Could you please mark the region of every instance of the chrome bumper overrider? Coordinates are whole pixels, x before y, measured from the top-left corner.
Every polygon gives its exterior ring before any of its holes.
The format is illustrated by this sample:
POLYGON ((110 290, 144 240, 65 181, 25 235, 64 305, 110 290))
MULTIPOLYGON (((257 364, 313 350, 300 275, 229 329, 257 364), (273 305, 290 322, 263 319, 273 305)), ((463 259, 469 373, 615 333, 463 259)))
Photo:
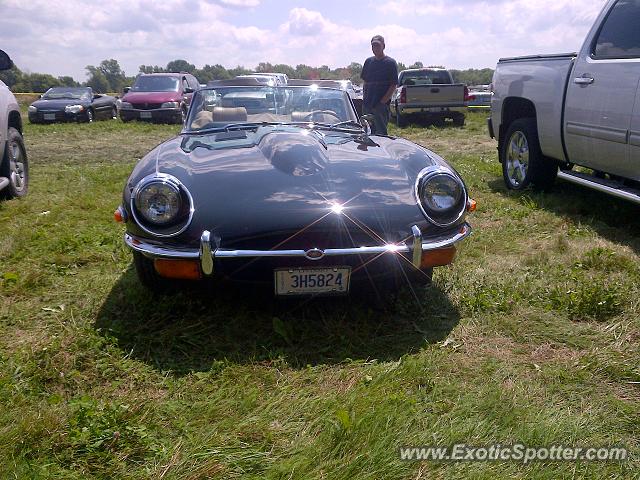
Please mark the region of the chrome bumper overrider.
POLYGON ((191 249, 171 247, 135 237, 125 232, 124 239, 128 247, 150 258, 183 259, 199 260, 202 271, 205 275, 212 275, 214 267, 214 260, 228 258, 280 258, 284 257, 305 258, 309 260, 319 260, 326 257, 332 257, 354 255, 380 255, 386 253, 410 253, 413 266, 419 268, 423 252, 451 247, 471 234, 471 227, 466 223, 454 234, 424 241, 421 230, 416 226, 412 226, 412 240, 409 246, 405 242, 398 244, 390 244, 375 246, 366 246, 354 248, 331 248, 323 250, 312 248, 308 250, 239 250, 216 248, 211 243, 211 233, 206 230, 201 234, 200 249, 191 249))

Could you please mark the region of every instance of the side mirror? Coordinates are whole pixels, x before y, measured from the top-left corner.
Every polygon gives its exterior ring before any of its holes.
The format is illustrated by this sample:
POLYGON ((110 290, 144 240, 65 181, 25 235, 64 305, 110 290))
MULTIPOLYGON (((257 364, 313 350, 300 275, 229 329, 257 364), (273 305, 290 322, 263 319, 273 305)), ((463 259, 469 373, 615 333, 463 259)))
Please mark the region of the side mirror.
POLYGON ((129 92, 131 89, 131 87, 129 86, 125 86, 123 89, 123 93, 125 93, 125 94, 129 92))
POLYGON ((363 127, 367 135, 371 135, 372 134, 372 130, 371 125, 373 124, 374 116, 371 114, 367 114, 360 117, 360 123, 363 127))
POLYGON ((11 69, 14 65, 12 61, 8 55, 4 51, 0 50, 0 71, 7 70, 11 69))
POLYGON ((187 94, 194 93, 194 89, 190 87, 186 87, 183 92, 185 93, 183 94, 187 94))
POLYGON ((99 94, 94 94, 93 97, 94 100, 99 98, 102 96, 99 94))

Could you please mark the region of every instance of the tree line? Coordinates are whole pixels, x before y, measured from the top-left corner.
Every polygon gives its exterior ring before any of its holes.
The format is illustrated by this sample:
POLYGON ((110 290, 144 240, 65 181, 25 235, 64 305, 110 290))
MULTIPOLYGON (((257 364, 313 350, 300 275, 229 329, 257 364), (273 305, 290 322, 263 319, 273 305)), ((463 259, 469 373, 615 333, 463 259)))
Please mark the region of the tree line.
MULTIPOLYGON (((289 78, 312 79, 349 79, 355 83, 361 83, 360 75, 362 70, 362 64, 353 61, 349 66, 332 69, 325 65, 316 67, 300 64, 294 67, 284 64, 272 64, 268 62, 261 62, 253 70, 240 66, 228 69, 219 64, 212 65, 206 64, 201 69, 181 58, 169 62, 166 66, 150 65, 139 65, 139 73, 186 72, 193 74, 202 85, 211 80, 226 79, 254 72, 268 72, 285 73, 289 78)), ((105 59, 98 66, 88 65, 86 69, 87 81, 80 82, 69 76, 56 77, 50 74, 22 72, 16 65, 11 70, 0 72, 0 78, 13 92, 43 92, 52 87, 61 86, 88 86, 99 92, 122 92, 123 88, 133 84, 136 76, 127 76, 116 59, 105 59)), ((450 70, 456 82, 469 85, 486 84, 491 82, 494 69, 486 68, 484 69, 450 70)), ((425 65, 418 61, 408 66, 398 62, 398 71, 410 68, 421 68, 425 65)))

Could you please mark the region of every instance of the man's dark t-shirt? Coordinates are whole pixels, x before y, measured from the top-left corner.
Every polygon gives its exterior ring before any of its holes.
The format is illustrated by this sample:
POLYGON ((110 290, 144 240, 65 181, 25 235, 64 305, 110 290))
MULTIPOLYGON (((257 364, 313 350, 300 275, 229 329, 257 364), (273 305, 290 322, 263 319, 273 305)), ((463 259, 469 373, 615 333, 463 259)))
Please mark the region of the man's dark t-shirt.
POLYGON ((397 85, 398 74, 396 61, 393 58, 386 56, 379 60, 373 56, 366 59, 362 70, 361 77, 364 81, 363 102, 364 106, 371 108, 378 104, 391 85, 397 85))

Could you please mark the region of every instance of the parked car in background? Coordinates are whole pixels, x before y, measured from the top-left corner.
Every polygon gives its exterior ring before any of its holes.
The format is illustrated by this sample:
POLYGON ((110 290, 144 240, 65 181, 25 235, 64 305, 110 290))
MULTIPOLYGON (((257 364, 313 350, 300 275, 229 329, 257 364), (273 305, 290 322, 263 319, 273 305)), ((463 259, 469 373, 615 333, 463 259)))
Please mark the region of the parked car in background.
POLYGON ((542 189, 548 188, 559 178, 635 202, 640 204, 640 91, 637 86, 640 75, 640 0, 621 1, 609 0, 591 28, 579 53, 506 58, 499 61, 493 77, 494 94, 489 129, 490 135, 498 140, 499 157, 506 187, 519 191, 531 184, 542 189))
POLYGON ((184 123, 192 97, 194 92, 200 89, 199 81, 192 75, 187 73, 155 73, 153 74, 141 74, 137 76, 133 85, 121 99, 119 114, 123 122, 134 120, 150 121, 166 123, 184 123))
MULTIPOLYGON (((28 190, 29 172, 27 154, 23 139, 23 125, 19 107, 15 97, 4 83, 0 80, 0 197, 9 198, 26 196, 28 190)), ((0 71, 8 70, 13 67, 13 63, 8 55, 0 49, 0 71)))
POLYGON ((433 267, 451 263, 458 243, 472 232, 465 215, 474 208, 462 178, 439 155, 405 139, 371 135, 367 121, 358 117, 347 94, 341 90, 310 86, 218 86, 197 91, 182 134, 154 148, 137 164, 124 187, 122 203, 114 216, 126 225, 125 242, 132 251, 139 281, 152 290, 173 288, 172 281, 216 279, 267 283, 278 296, 347 294, 350 290, 396 289, 430 281, 433 267), (270 101, 283 102, 275 112, 270 101), (259 109, 256 99, 268 100, 259 109))
POLYGON ((360 117, 362 114, 362 93, 357 93, 351 81, 347 80, 321 79, 317 79, 313 80, 309 79, 289 79, 289 85, 308 86, 314 85, 317 87, 323 87, 340 89, 347 92, 353 103, 357 113, 360 117))
POLYGON ((89 123, 101 119, 113 119, 117 118, 116 98, 108 95, 94 93, 91 87, 53 87, 48 90, 28 107, 28 118, 31 123, 76 122, 85 122, 89 123))
POLYGON ((491 102, 493 94, 491 91, 491 85, 472 85, 468 87, 467 108, 472 110, 483 109, 489 110, 491 107, 491 102))
POLYGON ((447 119, 451 119, 456 126, 463 126, 465 121, 466 103, 468 96, 468 89, 464 84, 454 83, 453 78, 449 71, 441 68, 422 68, 404 70, 399 73, 398 85, 391 99, 390 107, 391 115, 399 127, 405 127, 412 118, 425 120, 442 124, 447 119))

